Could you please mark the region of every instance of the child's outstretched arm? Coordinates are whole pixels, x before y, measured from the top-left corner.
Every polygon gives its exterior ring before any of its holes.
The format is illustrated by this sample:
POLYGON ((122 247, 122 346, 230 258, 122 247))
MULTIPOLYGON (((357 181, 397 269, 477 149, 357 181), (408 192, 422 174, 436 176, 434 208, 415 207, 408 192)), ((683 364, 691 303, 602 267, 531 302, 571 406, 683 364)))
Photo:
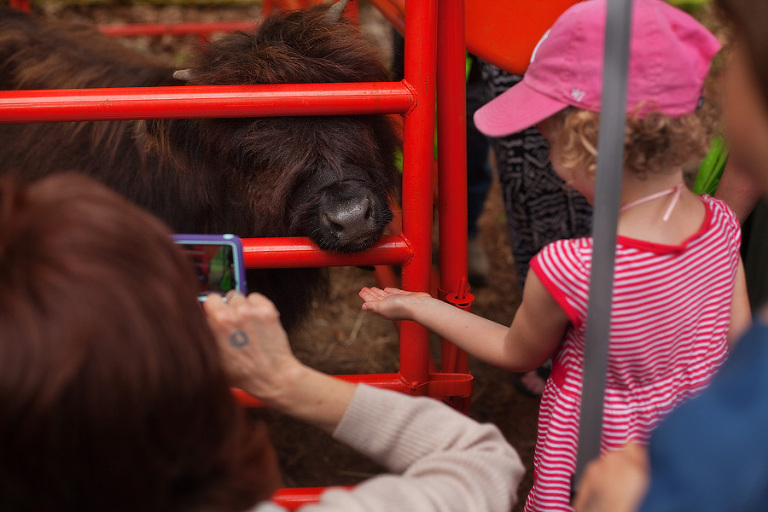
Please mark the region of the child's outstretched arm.
POLYGON ((363 288, 359 294, 364 301, 363 310, 370 311, 390 320, 410 320, 415 321, 455 344, 473 356, 490 364, 516 372, 528 371, 536 368, 550 357, 562 339, 569 322, 565 313, 555 301, 532 271, 528 276, 522 301, 510 328, 492 321, 459 309, 447 303, 433 298, 427 293, 408 292, 394 288, 363 288))

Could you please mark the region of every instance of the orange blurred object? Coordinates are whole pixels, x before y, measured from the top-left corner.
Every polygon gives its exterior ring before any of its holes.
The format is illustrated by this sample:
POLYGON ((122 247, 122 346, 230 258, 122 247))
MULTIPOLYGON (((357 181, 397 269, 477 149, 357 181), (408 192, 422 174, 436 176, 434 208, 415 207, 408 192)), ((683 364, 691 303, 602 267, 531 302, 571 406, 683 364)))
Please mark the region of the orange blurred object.
MULTIPOLYGON (((521 74, 527 69, 533 50, 543 35, 564 11, 581 0, 465 0, 465 29, 467 51, 511 73, 521 74)), ((404 25, 405 0, 369 0, 402 35, 404 25)))
POLYGON ((521 74, 527 69, 533 50, 543 35, 566 9, 581 0, 545 0, 541 1, 529 0, 468 0, 465 4, 465 17, 466 45, 469 52, 494 65, 510 73, 521 74))

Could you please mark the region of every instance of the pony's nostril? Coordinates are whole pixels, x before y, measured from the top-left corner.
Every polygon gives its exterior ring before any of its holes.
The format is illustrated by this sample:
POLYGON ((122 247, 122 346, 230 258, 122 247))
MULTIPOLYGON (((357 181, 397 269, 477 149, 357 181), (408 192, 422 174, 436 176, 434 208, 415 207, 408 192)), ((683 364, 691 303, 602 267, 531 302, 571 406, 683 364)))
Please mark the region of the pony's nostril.
POLYGON ((343 231, 344 227, 334 219, 332 215, 330 213, 326 213, 325 218, 329 227, 335 232, 339 232, 343 231))
POLYGON ((326 209, 323 213, 325 222, 330 230, 337 234, 344 239, 353 240, 359 238, 370 236, 371 223, 370 221, 373 215, 373 206, 370 198, 367 196, 362 198, 355 198, 333 206, 326 209))

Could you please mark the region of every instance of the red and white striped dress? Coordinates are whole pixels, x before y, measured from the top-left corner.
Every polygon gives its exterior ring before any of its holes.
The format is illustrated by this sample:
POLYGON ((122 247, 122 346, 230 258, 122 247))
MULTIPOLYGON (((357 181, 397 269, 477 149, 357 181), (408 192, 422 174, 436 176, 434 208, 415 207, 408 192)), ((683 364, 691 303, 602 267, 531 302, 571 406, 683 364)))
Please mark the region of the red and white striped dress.
MULTIPOLYGON (((646 442, 652 430, 673 408, 705 387, 727 356, 726 338, 730 321, 730 307, 739 257, 740 229, 737 219, 723 202, 703 196, 707 214, 701 230, 679 246, 670 246, 622 237, 618 239, 615 273, 613 307, 603 426, 602 450, 617 449, 630 440, 646 442)), ((526 503, 525 511, 569 511, 570 481, 575 469, 580 409, 589 277, 592 257, 592 238, 557 241, 544 248, 531 262, 531 268, 567 314, 571 323, 553 358, 553 372, 547 383, 540 407, 533 488, 526 503)))

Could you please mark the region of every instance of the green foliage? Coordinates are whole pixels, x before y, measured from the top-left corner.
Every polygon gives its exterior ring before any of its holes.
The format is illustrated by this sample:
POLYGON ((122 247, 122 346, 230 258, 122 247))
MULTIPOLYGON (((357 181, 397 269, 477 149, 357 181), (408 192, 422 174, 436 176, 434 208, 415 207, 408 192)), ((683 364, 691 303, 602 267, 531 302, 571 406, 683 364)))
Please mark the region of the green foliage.
POLYGON ((712 142, 710 152, 703 161, 701 165, 693 187, 694 194, 707 194, 714 197, 726 164, 728 152, 723 139, 717 136, 712 142))
POLYGON ((703 9, 709 4, 709 0, 666 0, 671 4, 688 12, 694 13, 703 9))

